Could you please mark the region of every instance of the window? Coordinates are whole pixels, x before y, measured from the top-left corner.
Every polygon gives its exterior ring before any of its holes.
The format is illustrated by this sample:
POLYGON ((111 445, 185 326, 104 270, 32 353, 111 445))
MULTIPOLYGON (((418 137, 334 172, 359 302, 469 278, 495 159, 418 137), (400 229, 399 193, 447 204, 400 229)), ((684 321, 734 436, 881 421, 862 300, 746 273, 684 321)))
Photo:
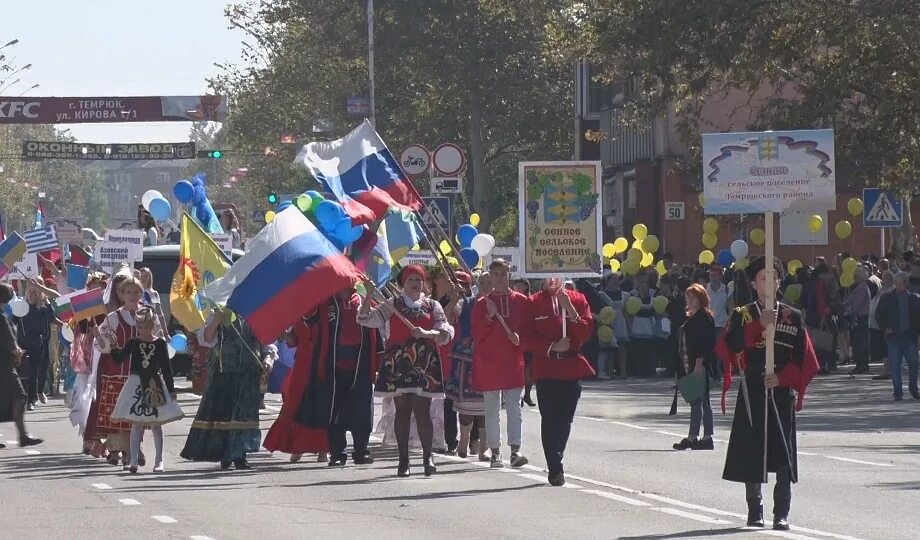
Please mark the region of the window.
POLYGON ((587 101, 588 107, 587 112, 592 113, 597 113, 611 107, 613 98, 612 87, 609 83, 602 81, 603 75, 600 69, 594 66, 588 66, 587 72, 587 101))
POLYGON ((165 185, 169 184, 171 177, 170 173, 166 172, 160 172, 156 174, 156 183, 165 185))

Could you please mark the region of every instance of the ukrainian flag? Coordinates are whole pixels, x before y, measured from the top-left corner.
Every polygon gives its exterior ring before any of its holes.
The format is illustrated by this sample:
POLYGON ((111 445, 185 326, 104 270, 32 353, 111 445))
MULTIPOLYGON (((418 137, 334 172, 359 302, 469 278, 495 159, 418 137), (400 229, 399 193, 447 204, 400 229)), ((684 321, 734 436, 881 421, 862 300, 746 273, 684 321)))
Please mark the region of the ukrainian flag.
POLYGON ((201 328, 214 307, 213 303, 204 298, 202 290, 210 283, 224 276, 230 267, 230 262, 210 236, 202 229, 192 217, 186 213, 182 216, 179 258, 179 264, 171 286, 170 301, 171 314, 191 333, 201 328))

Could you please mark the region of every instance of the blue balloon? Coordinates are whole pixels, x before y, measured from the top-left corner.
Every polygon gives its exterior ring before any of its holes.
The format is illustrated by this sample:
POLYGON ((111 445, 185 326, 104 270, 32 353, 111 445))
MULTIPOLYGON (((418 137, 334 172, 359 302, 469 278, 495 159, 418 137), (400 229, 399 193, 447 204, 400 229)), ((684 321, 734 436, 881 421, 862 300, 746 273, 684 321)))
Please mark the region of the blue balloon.
POLYGON ((735 260, 729 249, 723 249, 718 252, 716 260, 720 266, 726 267, 730 266, 735 260))
POLYGON ((471 248, 467 247, 460 250, 460 257, 466 264, 470 269, 475 268, 478 264, 480 259, 480 255, 476 251, 471 248))
POLYGON ((283 201, 278 205, 276 209, 276 213, 279 213, 284 210, 291 206, 292 206, 292 201, 288 200, 284 200, 286 201, 283 201))
POLYGON ((174 195, 179 202, 183 204, 187 204, 191 202, 194 192, 194 186, 187 180, 179 180, 174 187, 174 195))
POLYGON ((310 197, 311 199, 323 196, 318 192, 314 190, 309 190, 304 192, 304 194, 310 197))
POLYGON ((187 337, 183 334, 174 334, 170 340, 170 344, 176 352, 182 353, 187 351, 187 337))
POLYGON ((156 221, 167 221, 171 215, 171 207, 169 202, 163 198, 157 198, 150 202, 149 208, 149 212, 156 221))
POLYGON ((470 224, 464 224, 457 229, 457 237, 462 248, 469 248, 473 239, 478 233, 476 227, 470 224))
POLYGON ((350 218, 346 217, 338 221, 333 229, 332 234, 346 245, 350 244, 359 239, 364 232, 364 228, 361 226, 353 226, 350 218))
POLYGON ((345 212, 341 205, 333 201, 324 200, 314 207, 314 214, 318 222, 327 227, 327 229, 332 230, 332 229, 338 221, 345 217, 345 212))

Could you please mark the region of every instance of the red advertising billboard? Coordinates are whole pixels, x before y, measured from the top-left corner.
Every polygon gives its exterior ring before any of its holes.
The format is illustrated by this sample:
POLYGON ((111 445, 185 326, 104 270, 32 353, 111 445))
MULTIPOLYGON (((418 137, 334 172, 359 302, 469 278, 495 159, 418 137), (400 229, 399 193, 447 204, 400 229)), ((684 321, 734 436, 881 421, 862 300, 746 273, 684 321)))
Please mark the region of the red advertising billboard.
POLYGON ((104 97, 0 97, 0 124, 44 124, 144 122, 167 121, 224 121, 226 117, 226 100, 223 96, 207 95, 203 96, 104 97))

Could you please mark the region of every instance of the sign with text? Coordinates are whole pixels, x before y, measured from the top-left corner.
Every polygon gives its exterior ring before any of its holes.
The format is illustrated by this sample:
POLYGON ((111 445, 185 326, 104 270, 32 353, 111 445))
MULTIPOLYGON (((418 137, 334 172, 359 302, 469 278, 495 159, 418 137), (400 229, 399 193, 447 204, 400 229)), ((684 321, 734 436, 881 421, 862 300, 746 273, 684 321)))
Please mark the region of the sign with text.
POLYGON ((432 251, 428 250, 419 250, 415 251, 409 251, 398 263, 403 267, 410 265, 431 266, 436 264, 437 262, 432 251))
POLYGON ((14 265, 14 271, 9 274, 10 279, 21 279, 24 274, 27 277, 40 277, 40 269, 38 261, 38 257, 36 253, 26 253, 21 260, 14 265))
POLYGON ((226 101, 222 96, 207 95, 201 96, 96 97, 0 97, 0 124, 64 124, 69 123, 195 121, 208 121, 223 122, 227 116, 226 101))
POLYGON ((779 219, 780 237, 780 245, 795 245, 824 246, 828 245, 828 229, 827 225, 828 221, 826 212, 812 212, 795 211, 782 214, 779 219), (822 218, 825 225, 816 233, 812 233, 809 227, 809 220, 812 215, 818 215, 822 218))
POLYGON ((101 269, 107 272, 111 272, 122 263, 127 263, 131 264, 134 260, 133 255, 134 244, 104 240, 96 243, 94 250, 94 261, 101 269))
POLYGON ((665 214, 664 216, 665 220, 685 220, 685 202, 665 202, 665 214))
POLYGON ((215 233, 210 235, 211 237, 221 250, 227 255, 232 257, 233 241, 233 233, 215 233))
POLYGON ((123 259, 123 262, 140 261, 143 259, 143 248, 146 237, 145 231, 138 230, 108 229, 105 233, 104 237, 105 241, 116 244, 124 244, 132 246, 129 255, 130 258, 123 259))
POLYGON ((555 276, 577 277, 598 277, 601 273, 602 219, 599 199, 602 187, 600 162, 519 162, 519 234, 522 259, 522 273, 525 277, 536 278, 555 276))
POLYGON ((789 210, 815 211, 832 210, 836 208, 834 134, 833 130, 805 130, 760 132, 703 134, 703 178, 706 215, 776 212, 780 213, 789 210))
POLYGON ((520 247, 502 247, 496 246, 489 255, 485 256, 484 269, 487 269, 489 265, 494 259, 501 258, 508 262, 511 267, 511 275, 516 277, 521 271, 521 265, 522 261, 520 247))
POLYGON ((118 143, 104 144, 54 141, 24 141, 22 147, 22 159, 63 159, 86 160, 163 160, 186 159, 194 158, 196 154, 195 143, 191 142, 177 143, 122 144, 118 143))
POLYGON ((73 220, 62 218, 55 220, 57 236, 60 243, 67 245, 67 244, 82 245, 84 244, 82 228, 80 224, 73 220))

